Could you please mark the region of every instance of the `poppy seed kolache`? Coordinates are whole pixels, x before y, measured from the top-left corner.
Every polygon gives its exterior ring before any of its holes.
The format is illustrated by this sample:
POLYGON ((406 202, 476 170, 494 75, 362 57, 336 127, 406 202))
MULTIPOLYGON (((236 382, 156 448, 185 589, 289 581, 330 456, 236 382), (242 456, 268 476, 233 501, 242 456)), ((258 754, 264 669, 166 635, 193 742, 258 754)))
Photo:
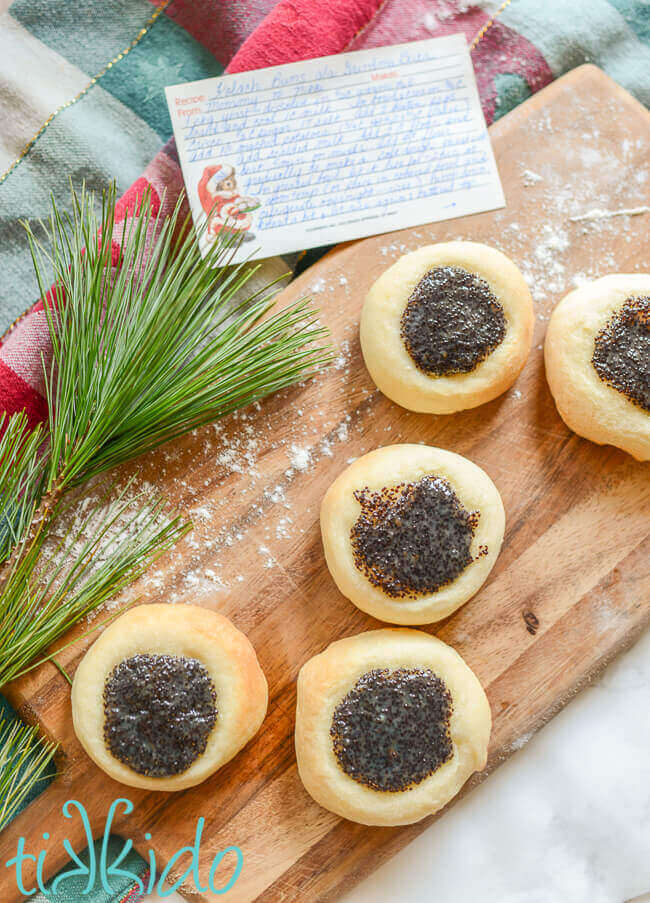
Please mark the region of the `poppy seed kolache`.
POLYGON ((424 624, 445 618, 475 594, 487 578, 498 556, 505 530, 505 513, 499 492, 487 474, 474 463, 450 451, 413 443, 383 447, 363 456, 346 468, 328 489, 321 506, 321 529, 325 558, 331 574, 340 591, 360 609, 377 618, 396 624, 424 624))
POLYGON ((531 347, 534 319, 532 298, 524 278, 514 263, 500 251, 479 243, 457 241, 423 247, 402 257, 379 277, 370 289, 363 305, 360 328, 361 348, 368 371, 378 388, 389 398, 406 408, 417 412, 443 414, 475 407, 495 398, 512 385, 523 367, 531 347))
POLYGON ((550 318, 544 349, 547 380, 560 415, 570 429, 593 442, 614 445, 642 461, 650 460, 650 274, 613 274, 586 284, 571 292, 560 301, 550 318))
POLYGON ((343 817, 367 825, 400 825, 413 823, 439 810, 456 795, 472 773, 485 767, 491 726, 490 705, 477 677, 453 648, 421 631, 395 628, 371 631, 335 642, 304 665, 298 676, 295 739, 298 770, 306 790, 322 806, 343 817))
POLYGON ((85 655, 75 674, 72 690, 72 710, 75 733, 91 759, 112 778, 128 786, 165 791, 181 790, 202 782, 235 755, 257 733, 266 713, 268 698, 267 684, 250 641, 227 619, 211 610, 189 605, 148 604, 132 608, 109 625, 85 655))

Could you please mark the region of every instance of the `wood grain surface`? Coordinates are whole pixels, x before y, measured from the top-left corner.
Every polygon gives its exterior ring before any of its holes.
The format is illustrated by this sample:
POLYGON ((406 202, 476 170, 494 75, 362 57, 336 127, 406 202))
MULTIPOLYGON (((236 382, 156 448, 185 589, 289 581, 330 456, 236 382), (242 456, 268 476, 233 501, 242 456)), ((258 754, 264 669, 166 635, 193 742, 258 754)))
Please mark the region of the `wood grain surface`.
MULTIPOLYGON (((396 829, 363 827, 341 820, 317 806, 304 791, 297 775, 293 746, 296 675, 302 663, 335 639, 379 625, 338 594, 323 559, 318 522, 319 500, 349 459, 384 444, 419 441, 461 452, 486 470, 502 493, 508 519, 504 546, 490 579, 471 601, 432 631, 459 650, 487 689, 494 719, 488 768, 468 783, 474 786, 557 711, 617 653, 632 642, 650 618, 647 542, 650 504, 649 470, 611 447, 598 447, 573 435, 559 419, 544 379, 541 346, 549 313, 560 298, 579 281, 608 273, 650 270, 648 215, 609 214, 650 203, 650 114, 596 68, 585 65, 548 87, 490 128, 507 202, 506 209, 371 238, 335 249, 282 292, 284 302, 311 291, 341 353, 334 366, 313 381, 149 456, 132 467, 139 480, 155 484, 196 521, 195 532, 136 587, 147 601, 189 601, 217 608, 250 636, 270 684, 270 707, 263 729, 241 754, 203 785, 178 794, 157 794, 125 789, 97 770, 78 745, 72 731, 68 684, 48 665, 8 688, 11 702, 61 744, 60 777, 7 828, 0 840, 2 863, 11 855, 21 834, 31 848, 48 848, 46 873, 68 861, 60 840, 86 845, 78 819, 63 820, 60 806, 71 797, 84 802, 95 834, 100 836, 111 800, 127 795, 136 812, 118 820, 114 829, 144 853, 152 846, 161 865, 181 846, 192 842, 197 818, 203 815, 202 876, 218 850, 235 843, 244 851, 244 871, 228 898, 237 901, 333 900, 431 823, 396 829), (513 257, 531 284, 537 315, 533 352, 515 387, 491 404, 451 416, 414 415, 394 405, 374 388, 363 366, 358 340, 358 318, 364 295, 377 276, 401 254, 427 243, 460 238, 492 243, 513 257)), ((19 899, 12 873, 0 869, 0 900, 12 903, 19 899)), ((61 656, 72 673, 89 641, 85 640, 61 656)), ((217 898, 195 891, 190 881, 184 891, 195 901, 217 898)))

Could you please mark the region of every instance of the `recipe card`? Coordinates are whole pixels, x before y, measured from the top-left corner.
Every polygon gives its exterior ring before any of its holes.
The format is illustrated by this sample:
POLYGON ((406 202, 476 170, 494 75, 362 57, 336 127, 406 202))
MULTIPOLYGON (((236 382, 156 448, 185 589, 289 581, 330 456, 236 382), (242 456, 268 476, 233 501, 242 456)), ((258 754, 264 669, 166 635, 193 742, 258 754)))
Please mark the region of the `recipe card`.
POLYGON ((262 258, 502 207, 505 202, 479 98, 465 37, 454 36, 343 54, 168 87, 166 93, 191 210, 196 224, 208 220, 202 239, 203 251, 220 231, 236 231, 243 238, 236 260, 262 258))

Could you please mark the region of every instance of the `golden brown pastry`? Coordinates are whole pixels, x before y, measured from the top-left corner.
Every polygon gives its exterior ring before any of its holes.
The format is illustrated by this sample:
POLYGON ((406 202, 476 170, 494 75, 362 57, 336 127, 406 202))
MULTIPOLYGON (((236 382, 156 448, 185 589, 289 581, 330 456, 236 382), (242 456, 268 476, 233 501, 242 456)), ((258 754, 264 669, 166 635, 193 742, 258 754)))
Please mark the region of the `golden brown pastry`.
POLYGON ((440 809, 455 796, 472 773, 485 767, 491 726, 490 706, 478 679, 454 649, 424 632, 405 629, 382 629, 339 640, 304 665, 298 677, 295 739, 298 769, 305 788, 320 805, 345 818, 368 825, 399 825, 413 823, 440 809))
POLYGON ((81 661, 71 689, 74 730, 90 758, 112 778, 130 786, 158 790, 180 790, 200 783, 233 757, 257 733, 266 713, 268 697, 266 681, 249 640, 227 619, 211 610, 189 605, 150 604, 132 608, 109 625, 81 661))
POLYGON ((534 319, 532 300, 527 284, 515 264, 501 252, 480 243, 455 241, 423 247, 402 257, 379 277, 368 293, 362 311, 360 333, 362 352, 371 377, 380 390, 392 400, 413 411, 444 414, 478 406, 497 397, 513 384, 524 365, 531 347, 534 319))
POLYGON ((650 274, 623 275, 606 276, 572 291, 557 305, 551 317, 545 342, 545 362, 547 379, 560 415, 569 427, 579 435, 599 444, 609 444, 619 447, 641 461, 650 460, 650 274))
POLYGON ((415 444, 404 444, 380 448, 356 460, 330 485, 321 505, 321 530, 327 566, 340 591, 362 610, 382 620, 400 624, 421 624, 443 619, 475 594, 490 574, 502 544, 506 518, 499 492, 485 472, 466 458, 446 450, 415 444))

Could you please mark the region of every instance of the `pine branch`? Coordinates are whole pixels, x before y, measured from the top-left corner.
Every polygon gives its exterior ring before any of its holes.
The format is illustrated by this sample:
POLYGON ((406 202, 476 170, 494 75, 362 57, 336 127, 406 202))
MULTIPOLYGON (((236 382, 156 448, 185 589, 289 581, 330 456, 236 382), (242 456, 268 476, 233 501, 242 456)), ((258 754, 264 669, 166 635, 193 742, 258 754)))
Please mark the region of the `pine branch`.
POLYGON ((317 344, 326 333, 307 300, 273 313, 266 289, 239 300, 256 269, 247 265, 230 266, 239 239, 222 231, 202 260, 195 230, 180 217, 181 200, 170 218, 163 220, 149 210, 149 196, 143 197, 139 213, 115 227, 113 190, 103 195, 100 217, 96 213, 93 195, 73 193, 73 214, 61 213, 54 204, 47 231, 48 251, 26 224, 41 294, 52 281, 65 301, 56 308, 46 305, 54 353, 54 365, 46 375, 51 439, 48 487, 76 484, 311 375, 332 357, 330 351, 317 344), (119 246, 120 266, 111 269, 111 234, 119 246))
POLYGON ((0 565, 9 558, 14 547, 21 541, 28 531, 44 489, 45 461, 39 450, 45 439, 44 431, 40 426, 32 431, 28 430, 26 415, 21 412, 9 417, 3 412, 0 416, 0 565))
POLYGON ((50 547, 69 506, 67 491, 100 473, 310 375, 332 358, 331 350, 318 344, 327 332, 317 323, 317 314, 305 299, 275 312, 268 291, 246 292, 255 267, 231 264, 239 242, 234 234, 220 233, 202 260, 195 230, 180 216, 181 200, 168 220, 151 212, 148 194, 141 199, 138 214, 115 224, 115 188, 103 194, 99 216, 93 195, 73 192, 72 213, 60 212, 55 203, 42 241, 26 226, 41 296, 52 283, 56 288, 45 305, 53 351, 52 367, 44 368, 49 414, 47 428, 28 432, 24 417, 11 418, 0 441, 0 501, 5 525, 0 536, 0 626, 0 687, 56 655, 45 651, 73 626, 135 580, 155 559, 190 528, 177 517, 161 526, 162 501, 121 497, 113 508, 97 508, 61 536, 53 552, 50 547), (122 528, 116 540, 110 532, 119 521, 122 528))
POLYGON ((18 723, 9 724, 0 716, 0 832, 21 808, 36 787, 47 777, 46 772, 56 750, 56 746, 38 737, 36 728, 18 723))
POLYGON ((110 503, 106 496, 98 499, 86 514, 66 525, 72 506, 61 501, 38 525, 32 539, 23 543, 7 577, 0 596, 0 686, 28 672, 57 653, 44 656, 45 650, 75 624, 112 598, 141 575, 149 565, 191 528, 177 516, 168 521, 163 518, 164 504, 160 498, 146 499, 141 495, 128 499, 129 485, 110 503))

